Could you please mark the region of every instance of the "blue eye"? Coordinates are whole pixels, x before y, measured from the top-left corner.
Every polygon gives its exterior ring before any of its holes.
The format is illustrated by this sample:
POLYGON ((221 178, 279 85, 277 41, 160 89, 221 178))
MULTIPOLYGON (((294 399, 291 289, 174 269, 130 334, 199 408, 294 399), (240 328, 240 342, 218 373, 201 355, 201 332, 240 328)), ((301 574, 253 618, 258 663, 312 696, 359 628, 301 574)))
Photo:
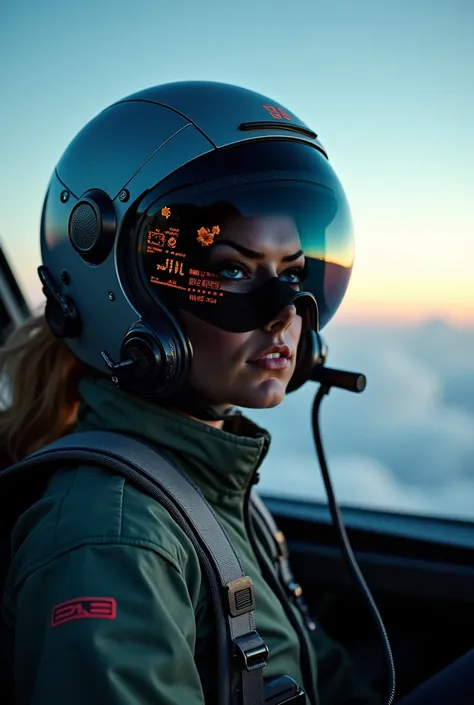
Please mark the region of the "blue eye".
MULTIPOLYGON (((223 279, 234 281, 240 281, 252 278, 252 276, 244 265, 234 262, 227 263, 221 263, 221 267, 216 267, 215 271, 223 279)), ((299 285, 304 277, 304 270, 300 268, 293 268, 283 271, 279 276, 280 280, 294 286, 299 285)))
POLYGON ((284 271, 280 276, 280 279, 290 284, 298 284, 301 282, 303 270, 299 269, 293 269, 284 271))
POLYGON ((218 274, 225 279, 238 280, 245 278, 245 273, 244 268, 236 265, 228 265, 218 270, 218 274))

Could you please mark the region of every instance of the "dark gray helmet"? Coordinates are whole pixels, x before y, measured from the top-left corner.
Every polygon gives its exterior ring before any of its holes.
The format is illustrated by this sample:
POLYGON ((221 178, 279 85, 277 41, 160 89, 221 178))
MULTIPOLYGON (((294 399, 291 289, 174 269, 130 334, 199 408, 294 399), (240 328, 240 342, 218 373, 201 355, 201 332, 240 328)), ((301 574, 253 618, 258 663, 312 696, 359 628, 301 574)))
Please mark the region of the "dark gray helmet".
POLYGON ((271 319, 283 306, 293 302, 304 317, 305 327, 289 392, 309 379, 318 333, 336 312, 346 292, 353 265, 353 237, 351 217, 344 191, 316 134, 293 113, 267 97, 237 86, 210 82, 180 82, 150 88, 112 104, 87 124, 66 149, 51 179, 43 209, 41 231, 42 266, 38 269, 47 300, 46 317, 54 334, 65 338, 78 359, 138 395, 172 398, 185 383, 192 355, 191 345, 178 317, 182 308, 223 329, 238 331, 251 330, 271 319), (276 278, 242 294, 222 290, 218 275, 212 269, 208 255, 230 228, 255 216, 290 218, 298 234, 305 260, 304 275, 298 289, 276 278))

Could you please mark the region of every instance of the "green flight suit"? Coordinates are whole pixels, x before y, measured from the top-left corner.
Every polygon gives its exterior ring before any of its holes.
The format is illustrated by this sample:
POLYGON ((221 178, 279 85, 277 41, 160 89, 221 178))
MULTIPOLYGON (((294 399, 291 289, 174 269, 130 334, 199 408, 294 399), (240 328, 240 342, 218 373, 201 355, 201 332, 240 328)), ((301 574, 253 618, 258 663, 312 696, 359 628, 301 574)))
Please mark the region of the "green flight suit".
MULTIPOLYGON (((13 557, 3 602, 3 619, 14 638, 14 671, 18 705, 201 705, 214 702, 216 681, 213 618, 207 585, 192 544, 159 503, 147 497, 122 477, 98 468, 81 466, 55 472, 42 497, 19 518, 13 536, 13 557), (70 618, 68 601, 96 598, 99 614, 94 618, 70 618)), ((299 641, 280 603, 264 579, 246 533, 244 521, 245 498, 269 444, 268 434, 243 418, 240 431, 230 433, 174 413, 117 390, 106 380, 84 379, 80 386, 82 404, 77 430, 99 429, 134 433, 163 449, 198 485, 226 529, 245 570, 254 583, 257 603, 256 628, 270 649, 265 678, 287 673, 302 685, 299 641)), ((378 705, 381 699, 358 680, 346 653, 319 630, 313 635, 312 664, 320 705, 378 705)))

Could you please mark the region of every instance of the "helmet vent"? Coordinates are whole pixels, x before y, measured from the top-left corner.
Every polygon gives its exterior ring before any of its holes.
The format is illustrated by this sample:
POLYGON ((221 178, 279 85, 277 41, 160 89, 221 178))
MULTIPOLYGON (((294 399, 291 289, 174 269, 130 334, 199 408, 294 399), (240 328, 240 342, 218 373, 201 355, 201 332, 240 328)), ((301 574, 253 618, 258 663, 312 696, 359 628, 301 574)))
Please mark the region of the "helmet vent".
POLYGON ((268 122, 270 121, 256 121, 254 122, 246 122, 239 125, 239 130, 243 131, 262 130, 283 130, 300 134, 311 139, 317 139, 317 134, 308 128, 299 125, 284 123, 280 123, 276 121, 268 122))

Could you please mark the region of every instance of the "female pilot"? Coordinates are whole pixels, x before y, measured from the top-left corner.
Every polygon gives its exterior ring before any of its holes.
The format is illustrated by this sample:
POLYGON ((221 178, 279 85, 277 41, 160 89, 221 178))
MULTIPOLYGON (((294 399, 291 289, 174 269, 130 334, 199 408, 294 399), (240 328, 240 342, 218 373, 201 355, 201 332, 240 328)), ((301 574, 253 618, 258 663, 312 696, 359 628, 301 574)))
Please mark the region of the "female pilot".
MULTIPOLYGON (((359 679, 345 651, 318 628, 308 628, 297 607, 284 605, 267 580, 269 557, 249 518, 249 496, 271 441, 268 433, 251 422, 238 408, 273 408, 308 379, 315 335, 334 315, 346 291, 352 267, 353 239, 350 214, 344 192, 315 133, 290 112, 263 96, 234 86, 200 82, 163 85, 132 95, 101 112, 72 140, 53 174, 45 200, 41 226, 42 266, 38 269, 46 299, 45 312, 16 331, 1 352, 0 365, 10 378, 11 405, 0 414, 0 429, 5 449, 14 461, 68 433, 97 429, 137 436, 161 450, 199 487, 226 531, 256 592, 256 628, 269 650, 265 680, 287 674, 303 688, 311 705, 376 705, 383 700, 359 679)), ((12 536, 12 560, 3 595, 2 621, 10 643, 10 668, 17 704, 203 705, 216 702, 215 641, 210 592, 193 545, 163 507, 119 475, 84 463, 54 472, 40 497, 19 517, 12 536), (111 608, 87 618, 64 607, 93 599, 111 608)))

